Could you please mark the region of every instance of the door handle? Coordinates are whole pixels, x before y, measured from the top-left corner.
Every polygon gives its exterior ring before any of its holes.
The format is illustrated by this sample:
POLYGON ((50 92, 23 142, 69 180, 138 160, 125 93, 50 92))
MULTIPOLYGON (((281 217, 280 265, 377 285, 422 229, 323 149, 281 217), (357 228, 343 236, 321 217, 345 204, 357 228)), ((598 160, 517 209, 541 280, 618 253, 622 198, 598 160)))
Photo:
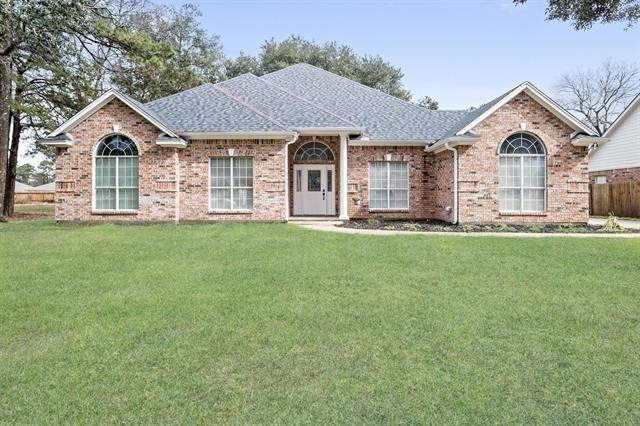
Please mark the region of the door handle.
POLYGON ((324 189, 322 190, 323 202, 325 199, 325 190, 324 189))

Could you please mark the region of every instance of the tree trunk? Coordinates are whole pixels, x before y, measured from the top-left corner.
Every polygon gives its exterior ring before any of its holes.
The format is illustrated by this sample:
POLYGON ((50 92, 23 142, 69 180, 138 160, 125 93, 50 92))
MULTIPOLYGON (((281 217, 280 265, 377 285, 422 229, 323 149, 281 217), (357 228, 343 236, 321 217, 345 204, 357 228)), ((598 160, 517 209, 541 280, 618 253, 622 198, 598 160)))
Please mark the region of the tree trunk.
MULTIPOLYGON (((10 107, 9 102, 11 95, 11 63, 8 56, 0 56, 0 201, 3 201, 5 197, 5 192, 8 158, 9 143, 10 113, 10 107)), ((4 209, 0 209, 0 221, 5 221, 4 209)))
MULTIPOLYGON (((20 118, 20 110, 16 111, 12 111, 12 121, 11 144, 9 152, 9 157, 6 175, 6 181, 4 199, 4 214, 6 217, 10 217, 14 215, 15 193, 15 184, 16 180, 20 138, 22 128, 20 118)), ((16 96, 18 100, 20 95, 16 94, 16 96)))

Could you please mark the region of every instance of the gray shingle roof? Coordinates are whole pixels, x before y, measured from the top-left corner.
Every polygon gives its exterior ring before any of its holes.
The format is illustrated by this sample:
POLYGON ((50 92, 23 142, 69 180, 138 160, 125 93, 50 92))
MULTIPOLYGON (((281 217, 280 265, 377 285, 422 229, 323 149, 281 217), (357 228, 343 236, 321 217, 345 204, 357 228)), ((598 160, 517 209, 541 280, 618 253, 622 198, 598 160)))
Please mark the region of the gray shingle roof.
POLYGON ((292 129, 296 128, 323 127, 359 127, 355 124, 316 106, 311 103, 251 74, 245 74, 220 83, 216 87, 233 97, 249 104, 261 112, 292 129))
POLYGON ((145 106, 155 112, 168 126, 177 131, 187 133, 226 132, 282 132, 287 130, 283 125, 268 117, 225 93, 212 84, 208 83, 170 96, 147 103, 145 106))
POLYGON ((365 128, 370 138, 377 140, 436 140, 443 136, 450 127, 461 119, 468 112, 464 111, 432 111, 401 100, 377 90, 313 66, 306 64, 297 64, 260 77, 288 91, 365 128))
POLYGON ((277 132, 290 131, 302 128, 364 128, 367 136, 373 140, 410 141, 434 141, 446 136, 456 124, 469 115, 469 111, 455 111, 429 110, 401 100, 377 90, 307 64, 297 64, 260 77, 247 74, 216 84, 207 84, 147 103, 142 107, 150 111, 169 127, 181 133, 230 132, 277 132))

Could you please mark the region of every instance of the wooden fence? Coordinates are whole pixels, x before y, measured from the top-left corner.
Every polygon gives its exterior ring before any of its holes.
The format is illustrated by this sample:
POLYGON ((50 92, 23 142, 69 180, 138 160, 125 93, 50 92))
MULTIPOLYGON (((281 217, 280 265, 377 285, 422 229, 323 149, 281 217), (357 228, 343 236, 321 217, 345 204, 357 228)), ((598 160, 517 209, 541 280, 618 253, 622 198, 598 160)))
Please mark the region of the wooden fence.
POLYGON ((619 183, 595 184, 590 185, 590 209, 592 215, 601 216, 607 216, 610 212, 619 217, 629 217, 640 218, 640 182, 623 182, 619 183))
POLYGON ((16 204, 42 203, 54 203, 55 192, 16 192, 14 200, 16 204))

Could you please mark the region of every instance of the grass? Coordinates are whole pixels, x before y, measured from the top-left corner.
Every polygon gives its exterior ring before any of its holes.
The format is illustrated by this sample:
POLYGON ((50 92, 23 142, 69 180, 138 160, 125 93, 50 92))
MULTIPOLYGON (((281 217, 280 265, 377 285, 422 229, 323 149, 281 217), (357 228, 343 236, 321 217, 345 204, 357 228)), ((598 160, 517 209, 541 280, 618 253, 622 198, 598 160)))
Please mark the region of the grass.
POLYGON ((284 225, 246 224, 118 226, 56 225, 47 221, 0 224, 0 422, 13 423, 386 423, 640 423, 640 245, 636 239, 540 239, 401 236, 379 237, 321 233, 284 225))

